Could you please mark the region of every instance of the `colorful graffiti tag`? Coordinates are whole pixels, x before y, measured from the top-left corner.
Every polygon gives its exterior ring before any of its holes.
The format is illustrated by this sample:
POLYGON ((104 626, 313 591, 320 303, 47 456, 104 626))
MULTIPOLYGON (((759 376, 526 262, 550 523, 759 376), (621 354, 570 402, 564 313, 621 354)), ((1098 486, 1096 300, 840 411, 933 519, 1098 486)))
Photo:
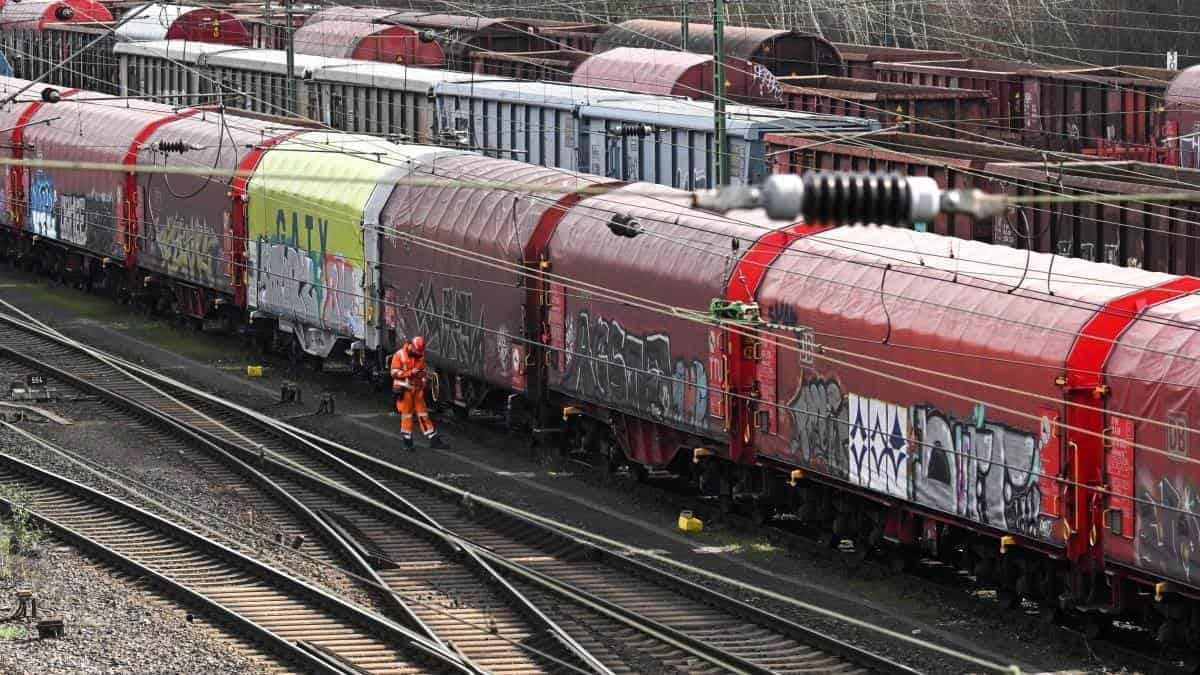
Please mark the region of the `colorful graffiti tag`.
POLYGON ((673 356, 670 336, 665 333, 636 334, 626 329, 615 319, 607 319, 582 311, 566 327, 563 383, 583 396, 615 406, 648 412, 653 419, 699 428, 705 426, 709 403, 709 376, 705 358, 673 356))
MULTIPOLYGON (((1044 453, 1057 451, 1051 423, 1044 420, 1035 433, 988 421, 980 408, 972 419, 963 420, 929 405, 905 406, 850 393, 836 379, 807 378, 787 404, 792 420, 791 451, 799 462, 868 489, 906 499, 987 525, 1049 540, 1054 519, 1043 512, 1040 477, 1045 468, 1044 453)), ((1056 489, 1053 479, 1048 489, 1056 489)))
POLYGON ((258 307, 309 326, 319 326, 329 331, 358 336, 364 333, 363 310, 363 269, 340 251, 361 248, 361 244, 353 236, 347 237, 352 243, 331 240, 331 230, 328 219, 281 208, 276 211, 274 231, 269 235, 260 235, 250 252, 253 288, 258 307))

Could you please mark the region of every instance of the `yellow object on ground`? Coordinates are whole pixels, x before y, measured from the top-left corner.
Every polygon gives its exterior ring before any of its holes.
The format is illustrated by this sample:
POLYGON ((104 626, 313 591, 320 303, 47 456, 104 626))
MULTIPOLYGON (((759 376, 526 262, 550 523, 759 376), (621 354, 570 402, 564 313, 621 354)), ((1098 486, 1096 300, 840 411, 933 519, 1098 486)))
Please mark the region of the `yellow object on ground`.
POLYGON ((247 366, 246 371, 248 377, 263 377, 263 366, 259 365, 257 366, 247 366))
POLYGON ((702 530, 703 526, 703 522, 698 518, 694 516, 692 511, 682 511, 678 520, 678 527, 681 531, 688 532, 698 532, 702 530))

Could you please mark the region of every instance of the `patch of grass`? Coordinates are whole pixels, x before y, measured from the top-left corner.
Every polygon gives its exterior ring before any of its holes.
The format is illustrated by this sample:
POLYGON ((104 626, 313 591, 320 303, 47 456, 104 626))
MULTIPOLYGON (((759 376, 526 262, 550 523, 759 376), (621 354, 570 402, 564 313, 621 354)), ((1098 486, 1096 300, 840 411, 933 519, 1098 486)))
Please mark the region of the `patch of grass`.
POLYGON ((105 298, 89 295, 77 289, 67 286, 43 284, 29 286, 27 293, 34 302, 34 306, 48 305, 68 309, 76 316, 98 319, 105 319, 120 316, 125 308, 105 298))
POLYGON ((0 625, 0 640, 8 640, 21 639, 26 637, 28 633, 25 627, 20 625, 0 625))
POLYGON ((229 359, 231 352, 229 339, 221 336, 209 335, 170 325, 166 322, 150 319, 133 319, 123 321, 123 325, 118 328, 130 336, 155 344, 168 350, 202 362, 206 362, 229 359))

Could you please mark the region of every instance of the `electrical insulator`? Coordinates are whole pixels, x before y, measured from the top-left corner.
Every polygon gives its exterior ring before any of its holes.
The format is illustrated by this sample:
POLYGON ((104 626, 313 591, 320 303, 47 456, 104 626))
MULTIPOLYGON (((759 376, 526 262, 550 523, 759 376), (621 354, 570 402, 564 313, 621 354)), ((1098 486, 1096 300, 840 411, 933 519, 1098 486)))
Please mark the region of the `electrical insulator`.
POLYGON ((156 150, 165 154, 181 154, 193 150, 197 150, 204 149, 200 146, 194 145, 182 140, 172 141, 161 140, 154 146, 156 150))
POLYGON ((50 103, 56 103, 61 100, 61 96, 58 90, 52 87, 46 87, 41 92, 41 98, 43 102, 50 103))
POLYGON ((615 124, 609 130, 609 135, 623 138, 630 137, 645 138, 654 134, 654 127, 650 125, 628 124, 615 124))
POLYGON ((729 186, 694 193, 693 199, 695 207, 721 212, 737 209, 764 208, 771 219, 794 220, 801 216, 808 222, 835 225, 894 225, 931 222, 939 213, 967 214, 979 219, 1001 215, 1009 208, 1003 198, 993 197, 978 190, 942 190, 933 178, 883 174, 828 172, 808 172, 803 175, 785 174, 772 175, 759 186, 729 186))
POLYGON ((75 11, 71 6, 61 5, 56 8, 54 13, 56 18, 61 21, 70 21, 75 15, 75 11))

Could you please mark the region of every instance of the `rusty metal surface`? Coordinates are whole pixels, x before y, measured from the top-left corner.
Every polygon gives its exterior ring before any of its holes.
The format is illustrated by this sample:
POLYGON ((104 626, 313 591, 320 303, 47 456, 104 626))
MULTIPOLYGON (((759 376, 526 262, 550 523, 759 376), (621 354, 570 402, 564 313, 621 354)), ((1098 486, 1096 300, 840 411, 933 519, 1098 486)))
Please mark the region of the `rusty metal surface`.
MULTIPOLYGON (((840 74, 844 73, 844 65, 838 50, 827 40, 818 36, 794 31, 738 26, 728 26, 725 31, 725 48, 728 55, 760 64, 777 75, 840 74)), ((595 49, 597 53, 618 47, 637 47, 655 49, 683 49, 700 54, 714 53, 712 25, 695 23, 690 26, 688 44, 683 46, 679 22, 637 19, 624 22, 613 27, 596 40, 595 49)))
POLYGON ((552 49, 553 45, 546 42, 539 37, 535 27, 521 20, 412 12, 399 12, 391 14, 381 19, 385 22, 434 31, 447 56, 452 68, 458 70, 469 70, 471 66, 471 54, 477 51, 524 52, 552 49))

